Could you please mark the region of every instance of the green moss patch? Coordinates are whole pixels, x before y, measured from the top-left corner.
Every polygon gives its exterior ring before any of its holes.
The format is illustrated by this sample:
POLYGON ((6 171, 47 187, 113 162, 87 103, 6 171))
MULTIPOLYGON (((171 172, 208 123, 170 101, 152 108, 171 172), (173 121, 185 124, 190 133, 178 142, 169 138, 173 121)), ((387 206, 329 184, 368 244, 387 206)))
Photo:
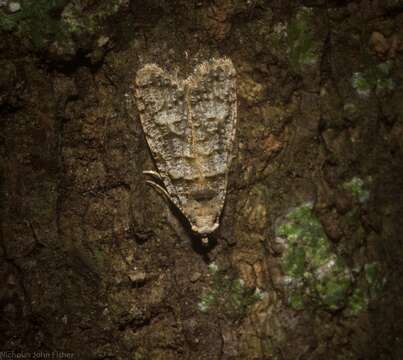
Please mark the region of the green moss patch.
POLYGON ((380 293, 382 287, 378 269, 376 263, 371 263, 351 269, 344 260, 332 247, 324 232, 321 224, 313 212, 312 204, 308 203, 295 208, 287 215, 285 220, 277 229, 277 235, 284 244, 285 250, 282 259, 282 267, 284 274, 284 283, 287 294, 288 304, 293 308, 297 310, 310 306, 331 311, 338 310, 345 310, 347 314, 356 314, 366 309, 368 303, 380 293))
POLYGON ((300 71, 303 66, 316 64, 318 57, 318 53, 317 44, 315 40, 315 35, 313 27, 312 29, 313 19, 313 11, 309 8, 303 7, 298 12, 294 18, 289 23, 287 29, 288 59, 291 66, 295 71, 300 71))
POLYGON ((29 39, 35 49, 41 49, 49 46, 51 43, 56 42, 58 47, 61 51, 71 53, 74 41, 79 37, 83 40, 87 41, 89 37, 100 32, 106 24, 106 20, 112 15, 116 14, 124 0, 114 0, 100 3, 96 8, 92 7, 91 10, 87 10, 88 6, 84 0, 79 1, 59 0, 21 0, 21 10, 15 13, 8 13, 4 10, 0 10, 0 32, 13 32, 21 39, 29 39), (67 51, 62 51, 65 47, 67 51))
POLYGON ((386 62, 371 66, 363 72, 357 72, 353 74, 351 82, 354 89, 356 90, 357 94, 363 97, 369 97, 372 91, 378 94, 387 91, 391 91, 395 88, 395 84, 391 76, 392 63, 388 61, 386 62))
POLYGON ((358 177, 354 177, 349 181, 348 181, 343 184, 343 188, 351 193, 359 202, 363 203, 367 201, 369 199, 370 193, 365 187, 364 181, 360 178, 358 177))
POLYGON ((199 310, 203 312, 209 312, 211 311, 218 312, 231 319, 242 319, 246 314, 248 307, 264 297, 264 293, 258 289, 252 289, 245 287, 244 282, 240 279, 230 275, 226 274, 222 271, 213 263, 209 267, 209 271, 211 278, 211 286, 202 293, 198 306, 199 310))
POLYGON ((30 39, 34 47, 39 48, 45 45, 46 40, 53 40, 57 38, 62 38, 65 34, 65 30, 60 23, 60 16, 61 12, 68 1, 66 0, 27 0, 25 1, 21 1, 21 11, 10 14, 0 11, 0 30, 5 31, 17 31, 21 36, 25 36, 30 39))

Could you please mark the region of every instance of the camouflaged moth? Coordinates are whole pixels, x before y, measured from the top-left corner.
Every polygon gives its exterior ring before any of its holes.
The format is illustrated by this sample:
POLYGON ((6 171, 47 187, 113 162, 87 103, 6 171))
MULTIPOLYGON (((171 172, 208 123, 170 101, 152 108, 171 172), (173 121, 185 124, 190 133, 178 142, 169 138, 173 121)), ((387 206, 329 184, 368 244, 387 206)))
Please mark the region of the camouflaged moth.
POLYGON ((142 127, 159 172, 145 171, 144 173, 155 176, 158 180, 148 182, 166 195, 187 218, 193 231, 201 236, 204 243, 208 241, 206 237, 217 229, 226 195, 228 173, 231 160, 237 119, 236 72, 231 60, 227 58, 213 60, 200 64, 186 80, 176 78, 154 64, 146 65, 136 73, 136 96, 142 127))

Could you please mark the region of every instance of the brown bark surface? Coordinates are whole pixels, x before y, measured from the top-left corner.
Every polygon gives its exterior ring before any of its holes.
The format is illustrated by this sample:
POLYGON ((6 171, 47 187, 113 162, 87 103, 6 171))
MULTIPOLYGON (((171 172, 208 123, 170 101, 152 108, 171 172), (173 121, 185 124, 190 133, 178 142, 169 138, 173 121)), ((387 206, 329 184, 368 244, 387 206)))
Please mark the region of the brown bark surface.
POLYGON ((403 359, 403 251, 403 160, 403 2, 396 0, 375 1, 153 0, 0 1, 0 358, 25 358, 206 360, 403 359), (238 115, 237 137, 226 202, 218 231, 209 247, 204 247, 187 230, 183 220, 155 190, 146 185, 142 170, 156 169, 143 134, 134 95, 136 70, 151 62, 185 79, 198 63, 223 56, 230 57, 237 71, 238 115))

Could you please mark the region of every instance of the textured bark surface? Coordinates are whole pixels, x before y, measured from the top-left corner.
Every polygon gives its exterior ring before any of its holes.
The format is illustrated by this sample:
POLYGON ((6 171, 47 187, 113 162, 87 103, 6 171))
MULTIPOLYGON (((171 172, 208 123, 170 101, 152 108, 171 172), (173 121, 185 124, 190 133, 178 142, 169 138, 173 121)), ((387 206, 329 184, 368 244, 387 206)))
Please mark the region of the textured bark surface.
POLYGON ((374 1, 187 0, 111 1, 83 0, 0 1, 0 350, 23 354, 62 352, 76 359, 287 359, 401 359, 403 355, 402 280, 403 176, 403 2, 396 0, 374 1), (153 63, 185 79, 198 63, 223 56, 230 57, 237 71, 238 119, 235 158, 230 169, 227 198, 215 242, 205 249, 190 237, 182 220, 146 182, 142 170, 156 169, 142 131, 134 94, 135 75, 145 64, 153 63))

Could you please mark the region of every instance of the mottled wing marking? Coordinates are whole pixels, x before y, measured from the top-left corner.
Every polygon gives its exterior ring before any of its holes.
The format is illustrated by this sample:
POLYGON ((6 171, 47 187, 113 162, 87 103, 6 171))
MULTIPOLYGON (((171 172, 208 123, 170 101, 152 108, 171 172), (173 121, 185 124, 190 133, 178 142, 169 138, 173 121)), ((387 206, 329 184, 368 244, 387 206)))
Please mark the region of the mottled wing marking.
POLYGON ((185 80, 174 79, 156 65, 147 65, 138 72, 136 81, 138 105, 143 128, 149 145, 169 196, 191 223, 193 230, 202 234, 211 233, 218 225, 218 221, 225 199, 227 179, 236 127, 236 75, 232 62, 228 59, 218 59, 199 65, 191 76, 185 80))
POLYGON ((189 186, 190 196, 183 211, 194 217, 193 221, 202 228, 217 222, 225 200, 227 184, 227 178, 235 133, 236 119, 236 103, 235 70, 230 60, 224 59, 203 64, 197 67, 194 73, 187 81, 188 97, 191 111, 190 124, 192 131, 192 146, 195 159, 195 173, 197 177, 189 186), (209 196, 200 196, 200 193, 211 195, 209 196))
POLYGON ((191 173, 191 168, 184 165, 183 155, 190 152, 190 148, 187 139, 187 105, 185 99, 184 87, 177 83, 161 69, 155 65, 147 65, 138 72, 136 81, 137 85, 137 101, 141 116, 142 126, 149 146, 168 193, 175 205, 181 208, 181 200, 179 195, 176 191, 171 179, 182 176, 184 172, 191 173))

